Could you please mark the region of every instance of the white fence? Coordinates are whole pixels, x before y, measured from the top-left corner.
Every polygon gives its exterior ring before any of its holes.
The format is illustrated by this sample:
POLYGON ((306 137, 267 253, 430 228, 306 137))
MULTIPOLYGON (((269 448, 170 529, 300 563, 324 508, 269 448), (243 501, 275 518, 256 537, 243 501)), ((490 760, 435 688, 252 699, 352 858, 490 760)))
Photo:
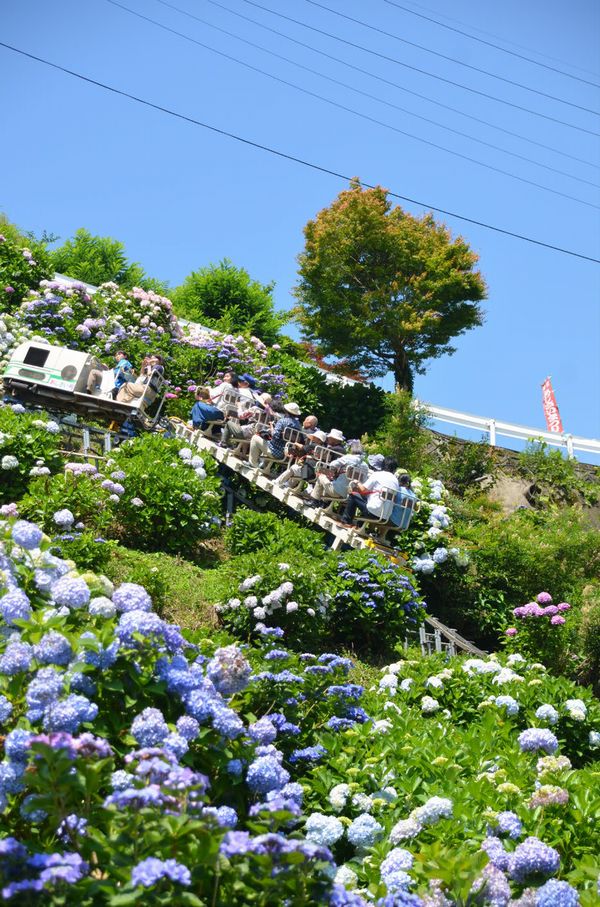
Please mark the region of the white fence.
MULTIPOLYGON (((588 439, 567 433, 559 434, 531 427, 523 426, 489 418, 476 416, 437 406, 421 401, 416 401, 419 407, 437 421, 448 423, 458 427, 477 430, 488 434, 490 446, 503 446, 497 443, 499 437, 515 439, 526 441, 533 439, 542 441, 552 446, 567 450, 568 458, 575 458, 577 454, 600 456, 600 440, 594 439, 588 439)), ((585 461, 585 457, 579 456, 577 458, 585 461)))

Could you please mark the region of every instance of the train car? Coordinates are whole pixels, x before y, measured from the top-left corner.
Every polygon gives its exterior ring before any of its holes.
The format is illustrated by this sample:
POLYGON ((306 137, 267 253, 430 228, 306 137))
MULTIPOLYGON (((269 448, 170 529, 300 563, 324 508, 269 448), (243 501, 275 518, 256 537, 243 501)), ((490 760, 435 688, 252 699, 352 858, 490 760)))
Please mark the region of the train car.
POLYGON ((14 350, 3 374, 4 391, 22 401, 46 406, 50 408, 82 413, 95 418, 102 416, 113 422, 122 423, 128 418, 141 423, 143 427, 152 428, 158 423, 164 397, 164 379, 159 370, 144 379, 140 378, 133 382, 136 396, 129 403, 113 398, 114 374, 93 355, 83 352, 30 340, 22 343, 14 350), (102 370, 102 384, 91 393, 86 390, 91 369, 102 370), (159 397, 159 403, 152 418, 146 416, 146 410, 159 397))

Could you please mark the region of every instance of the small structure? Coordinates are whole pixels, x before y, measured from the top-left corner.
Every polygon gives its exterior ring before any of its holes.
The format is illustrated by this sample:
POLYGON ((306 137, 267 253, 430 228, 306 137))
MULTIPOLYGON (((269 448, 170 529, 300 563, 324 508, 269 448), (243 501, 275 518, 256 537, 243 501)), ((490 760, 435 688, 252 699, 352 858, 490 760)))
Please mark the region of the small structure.
MULTIPOLYGON (((161 396, 164 382, 162 374, 156 370, 144 380, 144 390, 138 397, 127 403, 113 399, 114 375, 112 369, 107 369, 91 354, 32 340, 20 344, 13 352, 3 375, 4 390, 23 401, 86 414, 95 417, 102 415, 119 423, 128 418, 140 421, 148 406, 161 396), (102 369, 102 384, 91 393, 86 390, 91 369, 102 369)), ((162 399, 151 423, 156 424, 162 407, 162 399)))

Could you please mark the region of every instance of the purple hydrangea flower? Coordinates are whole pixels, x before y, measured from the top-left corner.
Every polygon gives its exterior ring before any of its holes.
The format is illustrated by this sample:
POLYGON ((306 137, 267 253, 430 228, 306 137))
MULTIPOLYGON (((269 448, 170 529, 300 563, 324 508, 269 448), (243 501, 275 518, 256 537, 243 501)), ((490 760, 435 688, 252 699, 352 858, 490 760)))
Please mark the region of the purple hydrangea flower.
POLYGON ((4 674, 10 676, 29 671, 30 670, 33 653, 32 647, 27 643, 15 640, 9 643, 4 652, 0 657, 0 674, 4 674))
POLYGON ((169 734, 169 730, 163 715, 159 709, 153 708, 147 708, 134 719, 131 728, 131 732, 140 746, 145 747, 152 747, 162 743, 169 734))
POLYGON ((42 530, 34 524, 25 520, 17 520, 13 526, 11 533, 13 541, 24 549, 31 550, 38 548, 43 536, 42 530))
POLYGON ((206 674, 220 693, 225 696, 229 696, 244 689, 247 685, 252 669, 239 647, 234 645, 216 649, 213 657, 209 662, 206 669, 206 674))
POLYGON ((63 605, 72 609, 78 609, 87 605, 90 599, 90 591, 85 582, 80 578, 67 576, 63 576, 52 585, 51 590, 52 597, 57 605, 63 605))
POLYGON ((508 870, 510 877, 520 884, 524 883, 530 876, 552 876, 558 871, 560 864, 560 857, 557 851, 537 838, 532 836, 517 846, 515 850, 509 857, 508 870))
POLYGON ((138 863, 132 870, 131 881, 133 886, 151 887, 164 878, 188 887, 191 883, 191 874, 187 867, 173 859, 163 861, 154 857, 150 857, 138 863))
POLYGON ((54 664, 64 666, 68 665, 73 656, 73 651, 67 638, 56 631, 52 630, 43 636, 38 644, 34 645, 33 651, 36 659, 43 664, 54 664))
POLYGON ((540 728, 530 728, 521 732, 518 738, 518 742, 522 752, 535 752, 541 750, 549 754, 553 754, 558 749, 558 741, 555 735, 549 730, 540 728))
POLYGON ((123 583, 113 593, 112 600, 118 611, 124 612, 139 611, 144 611, 148 612, 152 610, 152 601, 150 596, 142 586, 134 583, 123 583))
POLYGON ((0 694, 0 724, 4 724, 10 716, 13 710, 13 706, 11 702, 2 694, 0 694))
POLYGON ((250 789, 255 793, 264 795, 273 790, 279 790, 290 781, 289 773, 283 768, 278 760, 272 756, 267 755, 259 757, 252 762, 248 768, 247 775, 247 782, 250 789))
POLYGON ((11 624, 17 620, 29 620, 31 613, 31 606, 28 596, 20 589, 14 588, 4 594, 0 599, 0 614, 6 623, 11 624))

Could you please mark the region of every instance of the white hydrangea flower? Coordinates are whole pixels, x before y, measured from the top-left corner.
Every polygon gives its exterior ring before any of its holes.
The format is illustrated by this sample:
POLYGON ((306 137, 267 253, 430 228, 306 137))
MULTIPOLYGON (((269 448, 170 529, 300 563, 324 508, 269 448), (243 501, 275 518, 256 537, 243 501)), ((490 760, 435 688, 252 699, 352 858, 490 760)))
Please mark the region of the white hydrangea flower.
POLYGON ((443 689, 443 681, 437 676, 434 675, 427 678, 425 682, 425 687, 431 687, 437 689, 443 689))
POLYGON ((329 794, 328 799, 331 805, 336 812, 340 812, 345 806, 350 794, 350 785, 343 783, 333 786, 329 794))
POLYGON ((440 706, 439 702, 435 699, 429 696, 424 696, 421 701, 421 709, 424 714, 429 714, 434 712, 438 710, 440 706))
POLYGON ((116 613, 116 607, 112 601, 105 596, 98 596, 90 600, 88 608, 91 615, 103 617, 107 619, 113 617, 116 613))
POLYGON ((333 880, 336 884, 341 885, 351 890, 357 887, 358 875, 347 865, 343 865, 338 868, 333 880))

